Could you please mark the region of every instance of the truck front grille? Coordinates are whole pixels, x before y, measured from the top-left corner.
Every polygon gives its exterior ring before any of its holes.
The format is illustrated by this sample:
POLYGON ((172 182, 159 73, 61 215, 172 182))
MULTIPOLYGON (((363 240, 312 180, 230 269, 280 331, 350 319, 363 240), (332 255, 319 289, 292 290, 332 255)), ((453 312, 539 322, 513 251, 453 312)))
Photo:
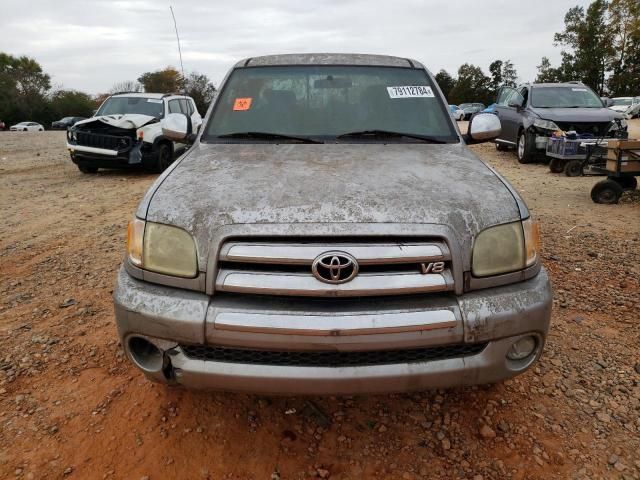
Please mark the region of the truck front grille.
POLYGON ((451 291, 454 287, 450 250, 442 240, 426 241, 382 241, 378 240, 345 242, 337 241, 231 241, 224 244, 220 250, 218 268, 215 283, 215 291, 287 296, 328 297, 381 296, 451 291), (321 280, 313 270, 313 261, 327 253, 345 253, 356 260, 358 267, 357 274, 347 281, 336 284, 321 280))
POLYGON ((78 145, 119 151, 128 150, 132 144, 132 138, 127 136, 119 136, 79 131, 76 132, 77 138, 76 142, 78 145))
POLYGON ((195 345, 181 345, 180 349, 189 358, 199 360, 231 363, 282 366, 321 367, 365 366, 424 362, 463 357, 479 354, 486 347, 488 343, 478 343, 474 344, 456 344, 421 348, 397 350, 355 351, 281 351, 242 349, 217 346, 195 345))

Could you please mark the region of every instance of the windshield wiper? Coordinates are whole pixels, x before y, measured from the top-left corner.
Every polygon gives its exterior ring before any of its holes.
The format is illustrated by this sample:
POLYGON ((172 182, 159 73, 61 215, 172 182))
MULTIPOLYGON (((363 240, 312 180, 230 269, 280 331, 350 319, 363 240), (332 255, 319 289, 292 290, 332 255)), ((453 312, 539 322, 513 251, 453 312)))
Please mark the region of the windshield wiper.
POLYGON ((280 139, 295 140, 302 143, 317 144, 324 143, 324 142, 307 137, 301 137, 283 134, 265 132, 250 131, 246 132, 235 132, 227 134, 218 135, 217 138, 255 139, 280 139))
POLYGON ((415 134, 406 133, 376 129, 368 130, 349 132, 341 134, 335 137, 338 139, 354 137, 365 137, 369 136, 376 137, 394 137, 398 138, 401 137, 421 140, 424 142, 440 144, 446 143, 445 141, 432 137, 415 134))

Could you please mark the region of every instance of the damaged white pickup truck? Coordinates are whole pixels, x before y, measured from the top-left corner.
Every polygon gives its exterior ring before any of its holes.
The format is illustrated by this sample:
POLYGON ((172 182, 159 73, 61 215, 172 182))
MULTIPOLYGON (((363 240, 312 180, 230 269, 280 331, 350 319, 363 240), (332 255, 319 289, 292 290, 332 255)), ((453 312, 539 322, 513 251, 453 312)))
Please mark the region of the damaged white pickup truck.
POLYGON ((105 100, 93 117, 75 124, 67 133, 67 146, 72 160, 82 173, 95 173, 100 168, 115 168, 140 167, 153 171, 162 172, 171 164, 183 147, 171 141, 163 135, 160 120, 170 113, 180 113, 190 117, 194 135, 202 123, 202 119, 192 98, 180 95, 152 93, 119 93, 111 96, 105 100))

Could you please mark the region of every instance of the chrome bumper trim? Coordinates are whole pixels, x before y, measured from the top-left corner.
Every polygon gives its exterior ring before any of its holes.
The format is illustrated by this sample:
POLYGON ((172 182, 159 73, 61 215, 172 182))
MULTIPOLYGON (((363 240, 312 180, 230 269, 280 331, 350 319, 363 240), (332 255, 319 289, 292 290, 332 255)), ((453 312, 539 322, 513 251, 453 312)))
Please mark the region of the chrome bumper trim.
POLYGON ((452 310, 430 310, 432 311, 402 312, 379 314, 338 315, 308 315, 230 312, 220 312, 215 319, 215 328, 221 330, 279 334, 289 334, 315 336, 337 336, 364 335, 455 328, 457 324, 456 316, 452 310))

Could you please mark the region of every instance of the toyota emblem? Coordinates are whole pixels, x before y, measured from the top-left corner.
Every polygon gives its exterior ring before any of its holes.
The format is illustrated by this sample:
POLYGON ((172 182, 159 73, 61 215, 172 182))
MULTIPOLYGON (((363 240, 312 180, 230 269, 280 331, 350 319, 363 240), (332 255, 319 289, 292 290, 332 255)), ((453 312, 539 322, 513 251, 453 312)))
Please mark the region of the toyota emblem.
POLYGON ((339 284, 347 282, 351 280, 357 275, 359 268, 357 261, 353 256, 348 253, 337 251, 325 252, 320 255, 313 261, 312 268, 313 275, 320 281, 331 284, 339 284))

